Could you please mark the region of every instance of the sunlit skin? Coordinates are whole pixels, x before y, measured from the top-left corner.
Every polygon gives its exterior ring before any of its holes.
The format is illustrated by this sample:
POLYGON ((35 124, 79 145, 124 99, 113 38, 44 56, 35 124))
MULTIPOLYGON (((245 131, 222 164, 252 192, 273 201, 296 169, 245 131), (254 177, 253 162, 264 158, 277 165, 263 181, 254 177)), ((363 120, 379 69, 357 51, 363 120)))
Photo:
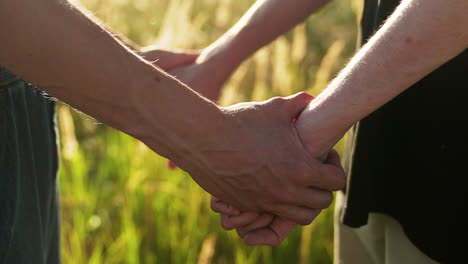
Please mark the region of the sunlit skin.
POLYGON ((173 161, 190 175, 206 191, 244 210, 261 212, 268 211, 303 224, 309 224, 315 215, 315 208, 327 208, 331 202, 332 191, 341 189, 345 183, 343 169, 335 164, 327 164, 310 156, 304 147, 292 122, 312 99, 310 95, 302 93, 282 98, 278 97, 262 102, 244 103, 222 108, 197 93, 173 77, 142 58, 78 8, 66 0, 18 0, 20 1, 0 1, 0 23, 2 27, 0 61, 2 65, 56 98, 110 126, 120 130, 141 141, 157 153, 173 161), (316 184, 315 188, 307 187, 316 184))
MULTIPOLYGON (((264 102, 241 104, 229 107, 219 107, 144 60, 119 42, 108 32, 65 1, 51 0, 36 0, 0 1, 0 21, 3 30, 0 60, 3 65, 39 86, 50 94, 94 117, 141 140, 155 151, 172 160, 191 175, 203 188, 229 205, 238 207, 239 224, 222 215, 223 227, 236 229, 248 244, 278 245, 297 223, 310 223, 322 208, 328 207, 331 191, 341 189, 344 184, 343 173, 336 156, 329 150, 351 125, 389 100, 434 69, 466 48, 468 41, 467 1, 407 0, 379 32, 351 61, 326 90, 309 104, 311 97, 306 94, 299 94, 286 98, 275 98, 264 102), (291 121, 306 108, 295 125, 291 121), (325 155, 329 158, 325 164, 320 162, 325 155)), ((170 70, 192 88, 215 100, 222 84, 245 58, 319 9, 326 1, 298 1, 264 0, 257 3, 234 30, 204 51, 193 66, 170 70), (219 79, 202 78, 208 66, 219 70, 219 79)), ((226 212, 221 210, 223 214, 232 214, 232 209, 226 212)))
MULTIPOLYGON (((309 152, 315 157, 323 157, 352 125, 406 89, 432 71, 467 48, 468 44, 468 1, 462 0, 449 1, 427 0, 405 0, 386 23, 375 35, 352 59, 334 80, 329 84, 328 88, 314 99, 299 117, 296 126, 302 141, 309 152)), ((254 52, 303 20, 308 15, 314 12, 327 1, 298 0, 293 2, 277 0, 256 1, 256 3, 232 29, 203 51, 195 64, 172 71, 182 80, 211 99, 216 100, 223 83, 240 63, 254 52), (208 81, 207 75, 213 67, 222 74, 217 75, 215 82, 208 81)), ((214 211, 221 213, 222 226, 228 229, 236 228, 239 235, 250 245, 279 245, 291 229, 295 226, 294 222, 273 215, 239 211, 221 200, 213 197, 211 205, 214 211)))

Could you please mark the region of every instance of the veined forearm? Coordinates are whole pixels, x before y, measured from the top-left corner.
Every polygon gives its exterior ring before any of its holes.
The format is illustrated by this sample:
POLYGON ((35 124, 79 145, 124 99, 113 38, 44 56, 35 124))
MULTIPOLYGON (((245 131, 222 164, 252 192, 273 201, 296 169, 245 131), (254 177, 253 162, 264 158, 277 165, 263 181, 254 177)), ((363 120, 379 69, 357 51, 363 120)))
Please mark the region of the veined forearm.
POLYGON ((315 99, 311 103, 298 120, 297 125, 302 138, 312 151, 322 153, 332 146, 352 124, 369 114, 425 76, 467 48, 468 44, 468 1, 462 0, 447 1, 431 0, 407 0, 402 2, 395 12, 384 25, 353 58, 350 62, 322 93, 315 99))
POLYGON ((296 0, 292 1, 276 0, 258 0, 234 26, 215 42, 202 52, 198 61, 203 62, 208 60, 221 61, 224 69, 217 68, 217 71, 223 70, 228 74, 234 70, 240 63, 262 47, 266 45, 304 20, 312 13, 317 10, 330 0, 296 0))
POLYGON ((216 106, 201 97, 171 77, 141 59, 117 41, 107 32, 66 1, 54 0, 20 0, 16 1, 1 1, 0 6, 0 22, 3 30, 0 53, 0 63, 55 97, 109 125, 141 139, 151 140, 152 147, 158 149, 159 154, 167 154, 166 144, 183 143, 188 137, 188 130, 195 137, 207 131, 198 133, 196 129, 204 130, 211 126, 208 120, 218 118, 220 111, 216 106), (197 119, 189 115, 198 115, 197 119))
POLYGON ((325 208, 330 205, 332 196, 330 191, 342 188, 345 180, 338 165, 323 164, 307 156, 291 126, 291 121, 311 99, 307 94, 299 94, 292 97, 255 103, 247 103, 221 108, 141 59, 118 42, 107 32, 66 2, 57 0, 18 0, 0 2, 0 24, 3 30, 1 39, 0 62, 47 92, 98 119, 138 138, 158 153, 172 160, 189 173, 198 184, 210 193, 243 210, 271 211, 300 223, 309 224, 315 213, 307 208, 325 208), (321 190, 310 189, 311 184, 317 185, 321 190))

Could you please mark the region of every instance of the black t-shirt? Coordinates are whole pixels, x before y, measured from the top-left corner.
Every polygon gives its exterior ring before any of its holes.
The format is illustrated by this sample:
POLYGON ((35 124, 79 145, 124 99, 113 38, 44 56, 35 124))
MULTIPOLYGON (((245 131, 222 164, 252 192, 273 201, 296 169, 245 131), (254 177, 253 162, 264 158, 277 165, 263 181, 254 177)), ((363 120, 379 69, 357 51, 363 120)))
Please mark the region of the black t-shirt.
MULTIPOLYGON (((348 136, 348 143, 345 164, 348 176, 345 206, 341 216, 344 223, 355 228, 367 224, 368 212, 380 212, 390 215, 399 221, 410 240, 423 252, 430 257, 442 263, 458 263, 465 255, 458 238, 464 239, 466 234, 463 213, 466 209, 467 194, 465 188, 468 176, 466 163, 468 159, 468 130, 466 125, 468 118, 468 50, 466 50, 430 74, 354 126, 348 136)), ((361 24, 361 37, 363 44, 371 36, 401 2, 397 0, 365 0, 365 7, 361 24)))

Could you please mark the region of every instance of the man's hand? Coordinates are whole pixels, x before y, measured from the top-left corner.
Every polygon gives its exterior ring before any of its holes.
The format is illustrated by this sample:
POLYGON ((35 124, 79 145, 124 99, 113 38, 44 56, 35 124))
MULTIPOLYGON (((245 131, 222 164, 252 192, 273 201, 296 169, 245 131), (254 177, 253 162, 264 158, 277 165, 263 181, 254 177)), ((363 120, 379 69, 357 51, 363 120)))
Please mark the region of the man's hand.
MULTIPOLYGON (((262 245, 279 246, 289 233, 296 225, 296 223, 290 220, 266 213, 242 212, 238 209, 233 207, 217 198, 212 196, 211 201, 211 207, 213 211, 220 213, 221 223, 222 227, 227 230, 236 229, 237 233, 244 241, 247 245, 262 245)), ((333 164, 340 167, 340 159, 338 154, 335 150, 331 150, 325 162, 326 163, 333 164)), ((322 210, 317 209, 310 211, 314 219, 322 210)))
POLYGON ((25 0, 21 1, 0 1, 0 23, 10 37, 0 51, 2 65, 36 85, 49 94, 90 116, 143 142, 158 154, 172 160, 191 175, 205 190, 242 210, 262 212, 267 211, 303 224, 311 222, 310 208, 326 208, 331 202, 332 196, 331 192, 306 187, 313 186, 328 190, 341 189, 345 182, 342 171, 335 166, 325 165, 308 155, 301 143, 293 125, 292 121, 310 101, 310 96, 304 93, 286 98, 275 98, 261 103, 248 103, 227 107, 220 107, 202 97, 171 76, 150 64, 124 46, 108 32, 93 21, 70 2, 61 0, 38 1, 25 0), (34 36, 35 45, 30 45, 27 39, 34 36), (12 34, 19 31, 25 34, 12 34), (336 177, 328 177, 330 173, 336 177))
POLYGON ((341 189, 345 184, 343 169, 338 164, 324 164, 319 160, 312 157, 305 151, 294 127, 293 120, 311 100, 311 96, 305 93, 301 93, 285 98, 274 98, 264 102, 252 103, 243 103, 224 108, 225 120, 229 124, 228 129, 220 129, 212 133, 218 143, 210 148, 206 147, 200 147, 199 151, 202 157, 181 157, 181 160, 174 160, 181 168, 190 172, 195 181, 206 190, 217 197, 245 211, 268 212, 294 221, 301 224, 309 224, 316 215, 315 210, 326 208, 331 204, 333 196, 331 191, 341 189), (203 164, 196 164, 197 168, 187 162, 198 160, 203 164), (205 174, 210 170, 212 174, 205 174))
MULTIPOLYGON (((261 103, 244 103, 225 108, 225 111, 229 117, 235 117, 236 122, 248 119, 249 123, 254 121, 255 116, 260 116, 259 121, 252 125, 240 123, 242 130, 247 129, 251 135, 262 134, 262 128, 267 136, 260 136, 260 140, 257 142, 252 141, 252 150, 242 156, 238 153, 233 152, 235 157, 227 158, 231 153, 226 153, 220 152, 209 155, 216 155, 208 159, 225 159, 218 161, 223 162, 229 159, 232 167, 228 169, 243 168, 238 162, 247 162, 249 167, 253 165, 254 160, 246 160, 256 151, 255 146, 261 147, 259 142, 263 142, 270 148, 272 152, 278 152, 275 148, 275 144, 268 144, 267 139, 273 136, 277 139, 271 139, 271 142, 276 142, 279 147, 282 140, 274 131, 285 131, 287 135, 282 137, 296 140, 293 142, 303 154, 307 154, 302 147, 292 122, 312 98, 312 97, 304 93, 286 98, 277 98, 261 103), (266 117, 272 118, 275 123, 282 122, 282 125, 262 124, 260 120, 267 121, 266 117), (285 119, 275 120, 282 116, 285 119), (268 112, 262 113, 263 109, 268 112)), ((291 178, 297 181, 290 187, 295 188, 303 187, 301 193, 309 195, 311 201, 309 201, 301 206, 292 206, 288 203, 293 201, 293 197, 287 198, 283 205, 276 205, 278 213, 286 217, 292 217, 298 222, 305 224, 309 224, 316 215, 315 210, 307 209, 312 205, 319 208, 327 208, 331 200, 332 195, 328 188, 340 188, 344 182, 344 178, 339 179, 341 172, 339 165, 335 168, 331 168, 330 172, 333 172, 338 179, 332 179, 323 186, 326 191, 318 189, 309 189, 304 186, 299 186, 306 179, 297 179, 291 178)), ((237 184, 236 188, 248 190, 247 186, 252 186, 252 182, 257 182, 256 186, 265 186, 264 191, 270 196, 273 189, 269 191, 268 188, 277 188, 278 191, 286 193, 282 188, 287 186, 280 183, 276 186, 270 183, 271 179, 266 177, 268 170, 272 170, 277 176, 286 175, 283 168, 252 168, 257 170, 261 173, 256 175, 257 179, 253 178, 251 179, 243 175, 240 176, 246 178, 242 180, 236 179, 233 177, 227 177, 231 184, 237 184), (278 169, 283 170, 278 172, 273 171, 278 169)), ((152 50, 144 55, 145 59, 152 60, 159 59, 158 61, 163 68, 171 65, 171 61, 178 61, 183 63, 195 57, 189 53, 173 53, 156 50, 152 50), (162 63, 168 60, 168 64, 162 63)), ((175 69, 185 73, 184 77, 193 78, 201 87, 205 81, 207 75, 196 71, 204 69, 203 64, 199 64, 195 63, 188 66, 175 69)), ((311 167, 303 163, 304 168, 299 170, 298 174, 309 174, 311 178, 309 183, 312 183, 314 176, 311 167)), ((228 138, 238 127, 224 135, 216 135, 214 136, 228 138)), ((249 196, 240 195, 237 193, 232 193, 232 197, 243 197, 248 198, 249 196)), ((285 221, 276 216, 275 223, 285 221)), ((273 203, 264 206, 262 210, 271 207, 273 203)), ((317 165, 323 166, 320 162, 313 160, 317 165)), ((265 160, 267 156, 263 156, 259 159, 265 160)), ((291 189, 289 195, 294 194, 293 189, 291 189)), ((251 204, 250 200, 244 204, 251 204)), ((327 173, 327 167, 325 171, 320 173, 327 173)), ((293 164, 291 160, 286 162, 293 164)), ((170 165, 176 165, 170 161, 170 165)), ((254 195, 259 196, 257 191, 254 195)), ((283 167, 283 165, 279 164, 277 166, 283 167)), ((193 172, 191 176, 195 178, 193 172)), ((294 167, 292 171, 297 170, 294 167)), ((283 179, 287 181, 291 179, 283 179)), ((181 78, 176 75, 175 77, 181 78)), ((221 134, 220 131, 216 131, 221 134)))

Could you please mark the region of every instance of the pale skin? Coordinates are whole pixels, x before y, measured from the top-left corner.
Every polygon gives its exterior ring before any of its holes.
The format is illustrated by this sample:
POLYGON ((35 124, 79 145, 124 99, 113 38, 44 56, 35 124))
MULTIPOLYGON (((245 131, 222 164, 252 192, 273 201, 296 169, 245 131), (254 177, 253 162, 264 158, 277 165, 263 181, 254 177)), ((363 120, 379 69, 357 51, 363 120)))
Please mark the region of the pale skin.
MULTIPOLYGON (((208 192, 245 211, 269 211, 299 223, 308 224, 313 220, 317 208, 327 208, 331 202, 332 191, 343 188, 345 181, 342 167, 335 163, 323 163, 309 154, 301 142, 292 121, 310 102, 312 96, 302 93, 283 98, 274 98, 264 102, 246 103, 225 107, 218 106, 138 55, 75 6, 64 0, 19 0, 0 2, 0 23, 2 27, 0 57, 0 64, 27 80, 54 97, 95 118, 140 140, 157 153, 176 162, 181 168, 187 171, 198 184, 208 192)), ((187 54, 180 63, 195 59, 187 54)), ((165 66, 172 69, 174 63, 165 66)))
MULTIPOLYGON (((468 0, 443 1, 435 0, 404 0, 394 13, 364 47, 359 50, 340 73, 318 97, 313 100, 299 117, 296 125, 301 139, 310 153, 317 158, 322 157, 344 134, 353 124, 372 112, 402 92, 435 69, 468 48, 468 0)), ((184 70, 193 70, 198 74, 202 74, 211 67, 226 68, 226 73, 218 77, 222 83, 239 64, 243 60, 258 49, 298 23, 307 16, 304 11, 312 13, 327 1, 313 1, 299 0, 295 1, 265 0, 258 1, 230 31, 204 51, 195 64, 175 71, 176 75, 194 88, 207 86, 203 84, 203 75, 185 74, 184 70), (285 12, 290 18, 281 16, 285 12)), ((212 197, 212 209, 220 213, 222 225, 227 229, 235 229, 248 245, 279 245, 295 225, 293 221, 269 214, 260 214, 253 212, 243 212, 239 215, 236 209, 219 199, 212 197)), ((216 99, 221 87, 218 82, 209 90, 199 89, 209 94, 209 98, 216 99)))

